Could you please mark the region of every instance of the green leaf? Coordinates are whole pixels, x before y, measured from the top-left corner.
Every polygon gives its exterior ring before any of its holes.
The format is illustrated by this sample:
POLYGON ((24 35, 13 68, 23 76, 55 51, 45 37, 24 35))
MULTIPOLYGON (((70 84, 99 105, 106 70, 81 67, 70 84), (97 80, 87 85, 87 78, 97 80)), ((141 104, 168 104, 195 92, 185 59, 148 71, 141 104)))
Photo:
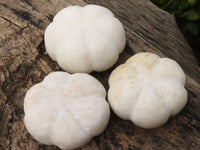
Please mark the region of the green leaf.
POLYGON ((184 17, 188 19, 189 20, 194 21, 200 19, 200 15, 199 12, 194 9, 190 9, 190 10, 180 15, 180 17, 184 17))
POLYGON ((160 7, 161 7, 166 4, 168 0, 151 0, 153 3, 160 7))
POLYGON ((165 9, 171 6, 175 1, 173 0, 167 0, 169 1, 160 8, 165 9))
POLYGON ((157 2, 161 5, 162 5, 166 4, 168 0, 156 0, 156 2, 157 2))
POLYGON ((198 1, 199 0, 188 0, 188 4, 189 2, 191 6, 195 5, 198 1))
POLYGON ((187 25, 187 27, 192 34, 197 35, 198 33, 198 24, 197 24, 193 22, 188 22, 187 25))
POLYGON ((177 6, 180 13, 181 12, 185 9, 189 8, 190 6, 190 2, 189 4, 188 0, 184 0, 180 1, 178 4, 177 2, 177 6))
POLYGON ((200 19, 200 15, 195 9, 191 9, 188 13, 187 18, 189 20, 196 20, 200 19))

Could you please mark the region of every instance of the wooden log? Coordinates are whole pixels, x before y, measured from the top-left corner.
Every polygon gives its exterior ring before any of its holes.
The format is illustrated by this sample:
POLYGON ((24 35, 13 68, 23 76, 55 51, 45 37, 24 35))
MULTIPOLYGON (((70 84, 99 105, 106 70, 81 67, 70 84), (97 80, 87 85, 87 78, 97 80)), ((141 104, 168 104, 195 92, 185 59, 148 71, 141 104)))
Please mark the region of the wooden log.
POLYGON ((63 8, 72 5, 98 4, 109 8, 123 23, 126 31, 127 41, 125 49, 121 55, 116 65, 107 71, 100 73, 95 72, 91 73, 108 89, 108 85, 107 81, 111 71, 120 64, 125 62, 128 58, 138 52, 146 51, 155 53, 163 57, 168 57, 177 61, 183 68, 187 76, 187 80, 186 87, 188 91, 189 99, 187 105, 180 114, 172 118, 163 126, 159 128, 151 130, 147 130, 137 127, 129 121, 122 120, 113 113, 111 113, 110 121, 104 133, 96 137, 87 145, 79 149, 90 150, 100 149, 102 150, 109 149, 113 150, 122 149, 127 149, 131 150, 140 149, 192 149, 196 150, 200 148, 200 70, 191 49, 178 29, 173 16, 157 7, 147 0, 126 0, 122 1, 118 0, 103 0, 99 1, 95 0, 53 0, 39 0, 35 1, 31 0, 1 0, 0 3, 0 150, 55 150, 59 148, 52 146, 47 146, 40 144, 32 138, 25 128, 23 122, 24 113, 23 110, 23 102, 24 96, 27 90, 36 83, 41 82, 47 74, 53 71, 62 70, 47 54, 44 47, 43 37, 45 29, 52 20, 54 15, 63 8))

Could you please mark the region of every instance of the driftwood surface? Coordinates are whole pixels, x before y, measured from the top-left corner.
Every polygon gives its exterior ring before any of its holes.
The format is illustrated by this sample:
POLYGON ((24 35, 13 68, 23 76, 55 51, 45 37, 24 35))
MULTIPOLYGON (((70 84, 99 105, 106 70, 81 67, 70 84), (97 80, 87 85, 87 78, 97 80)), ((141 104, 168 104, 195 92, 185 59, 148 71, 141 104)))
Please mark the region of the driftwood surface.
POLYGON ((63 8, 72 5, 98 4, 109 8, 124 25, 126 31, 127 41, 125 49, 121 55, 116 65, 107 71, 100 73, 93 72, 92 74, 108 89, 108 85, 107 81, 111 71, 120 64, 125 62, 128 58, 138 52, 146 51, 155 53, 163 57, 168 57, 174 59, 181 65, 187 76, 186 88, 187 88, 189 97, 187 105, 178 115, 172 118, 163 126, 159 128, 151 130, 147 130, 137 127, 129 121, 122 120, 113 113, 111 113, 111 117, 108 126, 103 134, 94 138, 89 144, 79 149, 90 150, 94 150, 98 149, 105 150, 111 150, 124 149, 133 150, 142 149, 146 150, 153 149, 180 149, 182 150, 187 149, 196 150, 200 149, 200 69, 192 53, 191 49, 178 29, 173 16, 157 7, 147 0, 100 0, 102 1, 89 0, 0 0, 0 150, 55 150, 59 148, 52 146, 47 146, 40 144, 33 139, 24 127, 23 120, 24 115, 23 108, 23 100, 27 90, 36 83, 40 82, 49 73, 53 71, 62 70, 47 54, 44 47, 43 37, 45 29, 52 20, 54 15, 63 8))

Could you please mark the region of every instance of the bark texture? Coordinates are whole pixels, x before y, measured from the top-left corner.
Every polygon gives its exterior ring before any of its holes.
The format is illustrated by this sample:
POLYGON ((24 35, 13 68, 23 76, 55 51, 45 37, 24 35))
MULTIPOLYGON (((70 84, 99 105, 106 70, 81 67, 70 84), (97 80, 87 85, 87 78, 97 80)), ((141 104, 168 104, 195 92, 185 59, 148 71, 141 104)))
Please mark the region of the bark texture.
POLYGON ((146 51, 155 53, 163 57, 168 57, 174 59, 181 65, 187 76, 187 80, 186 87, 188 91, 189 98, 188 103, 181 113, 171 119, 163 126, 159 128, 151 130, 146 130, 135 126, 129 121, 122 120, 112 113, 108 126, 103 134, 95 138, 87 145, 79 149, 90 150, 111 150, 124 149, 133 150, 142 149, 146 150, 151 149, 155 150, 158 149, 188 149, 195 150, 200 149, 200 69, 192 53, 192 51, 178 29, 174 17, 158 8, 147 0, 114 0, 103 0, 99 1, 95 0, 36 0, 0 0, 0 150, 57 150, 58 148, 54 146, 47 146, 40 144, 33 139, 24 127, 23 120, 24 115, 23 108, 23 100, 27 90, 36 83, 40 82, 48 73, 61 69, 47 54, 44 47, 43 37, 45 29, 52 20, 54 15, 61 9, 70 5, 75 5, 98 4, 109 8, 123 23, 126 31, 127 41, 125 49, 121 55, 116 65, 107 71, 100 73, 93 72, 92 74, 108 89, 108 85, 107 81, 111 71, 120 64, 125 62, 129 57, 138 52, 146 51))

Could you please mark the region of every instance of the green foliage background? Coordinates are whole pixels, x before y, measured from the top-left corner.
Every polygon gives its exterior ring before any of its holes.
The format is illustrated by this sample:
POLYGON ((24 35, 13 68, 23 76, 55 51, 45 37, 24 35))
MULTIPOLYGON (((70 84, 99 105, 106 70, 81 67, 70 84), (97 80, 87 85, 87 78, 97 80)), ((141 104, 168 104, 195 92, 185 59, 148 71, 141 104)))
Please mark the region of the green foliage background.
POLYGON ((151 0, 152 2, 162 9, 167 11, 174 15, 176 19, 178 25, 181 31, 192 48, 196 57, 200 65, 200 0, 151 0))
POLYGON ((154 3, 161 8, 169 12, 175 16, 178 24, 183 34, 187 34, 188 32, 194 35, 198 35, 200 32, 200 0, 150 0, 154 3))

